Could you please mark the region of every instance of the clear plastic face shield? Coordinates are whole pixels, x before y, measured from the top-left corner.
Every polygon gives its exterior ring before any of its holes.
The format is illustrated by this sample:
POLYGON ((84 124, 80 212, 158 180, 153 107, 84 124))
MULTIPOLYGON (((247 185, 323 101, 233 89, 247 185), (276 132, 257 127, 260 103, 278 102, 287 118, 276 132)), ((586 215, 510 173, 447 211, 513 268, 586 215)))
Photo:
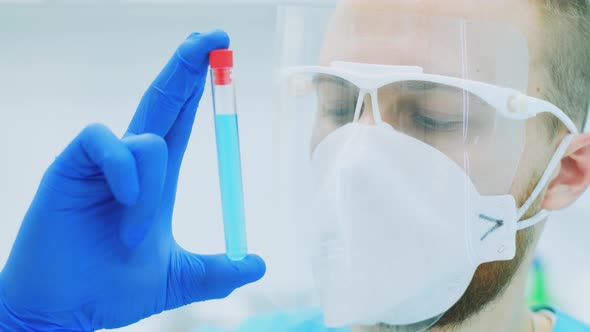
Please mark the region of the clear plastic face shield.
MULTIPOLYGON (((534 223, 547 215, 542 213, 523 223, 517 223, 543 188, 539 185, 530 197, 517 197, 513 189, 526 147, 531 120, 541 113, 554 114, 573 134, 577 129, 561 111, 549 103, 527 96, 529 56, 525 36, 513 29, 487 22, 475 22, 462 19, 414 15, 400 16, 378 7, 365 6, 361 9, 340 5, 336 7, 284 6, 280 9, 279 70, 273 144, 273 197, 269 208, 277 217, 277 231, 284 235, 279 246, 267 257, 269 268, 267 278, 289 279, 292 296, 273 297, 279 306, 321 306, 325 324, 332 327, 384 324, 397 327, 401 331, 421 331, 434 324, 465 292, 477 267, 484 262, 513 259, 516 250, 515 237, 517 230, 534 223), (292 262, 287 269, 273 271, 273 260, 292 262)), ((569 135, 548 167, 553 167, 569 143, 569 135)), ((547 170, 541 181, 547 181, 552 170, 547 170)))

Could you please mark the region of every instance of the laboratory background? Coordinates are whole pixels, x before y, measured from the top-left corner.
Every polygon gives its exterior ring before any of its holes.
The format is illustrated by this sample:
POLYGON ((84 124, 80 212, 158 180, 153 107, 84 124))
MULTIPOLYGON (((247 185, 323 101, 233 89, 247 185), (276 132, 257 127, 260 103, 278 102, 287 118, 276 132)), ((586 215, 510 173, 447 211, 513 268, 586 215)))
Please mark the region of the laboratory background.
MULTIPOLYGON (((289 238, 288 230, 280 230, 270 219, 256 218, 265 205, 255 201, 249 211, 248 196, 272 195, 264 184, 267 172, 258 166, 268 157, 265 153, 271 144, 272 102, 268 87, 275 78, 278 34, 277 23, 283 1, 213 0, 188 0, 184 1, 144 0, 69 1, 63 0, 0 0, 0 186, 0 266, 4 265, 24 215, 45 169, 73 137, 87 124, 97 122, 105 124, 119 135, 123 133, 144 91, 182 41, 192 32, 221 28, 229 33, 235 56, 235 68, 246 201, 248 236, 251 251, 256 252, 258 242, 281 244, 280 238, 289 238)), ((590 324, 590 192, 568 210, 554 214, 547 226, 537 253, 537 265, 531 276, 530 301, 547 301, 590 324)), ((210 87, 206 86, 181 173, 173 225, 175 239, 186 249, 203 254, 224 252, 224 247, 215 148, 214 126, 210 87)), ((151 317, 129 327, 117 329, 122 332, 185 331, 210 326, 234 329, 248 317, 280 307, 297 294, 297 276, 279 273, 283 269, 288 272, 289 261, 273 257, 267 260, 269 274, 260 282, 237 290, 227 299, 199 303, 151 317)), ((317 6, 331 1, 307 1, 317 6)))

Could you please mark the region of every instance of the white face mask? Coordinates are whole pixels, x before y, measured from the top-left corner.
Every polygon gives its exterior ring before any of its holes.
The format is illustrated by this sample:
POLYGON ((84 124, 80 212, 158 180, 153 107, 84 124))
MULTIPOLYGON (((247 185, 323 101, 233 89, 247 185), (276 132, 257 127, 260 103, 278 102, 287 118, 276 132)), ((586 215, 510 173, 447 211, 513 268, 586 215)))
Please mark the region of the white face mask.
MULTIPOLYGON (((512 259, 515 254, 517 222, 528 206, 518 209, 513 196, 481 196, 465 171, 442 153, 430 146, 394 130, 387 124, 371 125, 352 123, 335 130, 317 146, 312 157, 312 164, 315 196, 314 221, 318 236, 314 240, 313 268, 326 324, 332 328, 354 324, 371 324, 408 325, 423 322, 417 330, 432 324, 460 298, 467 288, 478 266, 485 262, 512 259)), ((546 173, 550 173, 560 159, 569 143, 564 140, 546 173)), ((529 226, 544 218, 547 214, 541 214, 517 226, 529 226)), ((537 187, 543 188, 550 177, 545 175, 537 187)))

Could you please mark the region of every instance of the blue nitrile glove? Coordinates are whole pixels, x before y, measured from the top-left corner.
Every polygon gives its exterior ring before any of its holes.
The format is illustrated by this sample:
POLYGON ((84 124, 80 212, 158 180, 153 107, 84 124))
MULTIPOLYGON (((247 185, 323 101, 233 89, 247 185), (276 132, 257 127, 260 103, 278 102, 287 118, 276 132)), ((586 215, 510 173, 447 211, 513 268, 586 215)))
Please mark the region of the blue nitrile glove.
POLYGON ((119 139, 103 125, 91 125, 84 129, 52 164, 45 174, 32 204, 25 217, 9 258, 0 276, 0 331, 88 331, 125 326, 148 316, 194 302, 225 297, 238 287, 261 278, 265 271, 264 261, 256 256, 248 256, 242 261, 232 262, 223 255, 205 256, 190 253, 180 248, 173 238, 171 224, 179 171, 206 79, 209 51, 227 47, 230 40, 224 32, 217 31, 205 34, 194 34, 181 44, 175 54, 144 95, 124 139, 119 139))

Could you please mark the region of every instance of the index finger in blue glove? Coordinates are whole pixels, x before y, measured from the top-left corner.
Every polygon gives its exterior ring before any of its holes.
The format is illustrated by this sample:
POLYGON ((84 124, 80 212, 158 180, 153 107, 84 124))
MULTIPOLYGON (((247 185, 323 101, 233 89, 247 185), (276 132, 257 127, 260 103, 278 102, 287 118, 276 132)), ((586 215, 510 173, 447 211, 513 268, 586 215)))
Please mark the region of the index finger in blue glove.
POLYGON ((160 207, 160 200, 164 184, 167 161, 167 149, 166 144, 161 137, 151 134, 143 134, 127 137, 122 140, 123 144, 132 152, 135 158, 137 171, 141 190, 137 203, 133 206, 126 209, 120 224, 120 238, 123 244, 131 249, 136 247, 144 238, 150 229, 156 217, 157 212, 160 207))
MULTIPOLYGON (((162 137, 166 136, 186 102, 193 97, 200 99, 202 94, 208 67, 208 55, 212 50, 229 47, 229 38, 225 32, 218 30, 203 34, 192 34, 179 46, 174 55, 145 93, 131 122, 127 134, 135 134, 152 133, 162 137)), ((193 112, 197 110, 186 110, 193 112)))
POLYGON ((108 128, 100 124, 93 124, 86 127, 66 148, 57 158, 54 164, 61 166, 61 172, 68 172, 70 177, 79 177, 83 178, 95 176, 98 171, 102 171, 113 195, 121 204, 132 205, 138 200, 140 190, 135 160, 131 152, 108 128))

